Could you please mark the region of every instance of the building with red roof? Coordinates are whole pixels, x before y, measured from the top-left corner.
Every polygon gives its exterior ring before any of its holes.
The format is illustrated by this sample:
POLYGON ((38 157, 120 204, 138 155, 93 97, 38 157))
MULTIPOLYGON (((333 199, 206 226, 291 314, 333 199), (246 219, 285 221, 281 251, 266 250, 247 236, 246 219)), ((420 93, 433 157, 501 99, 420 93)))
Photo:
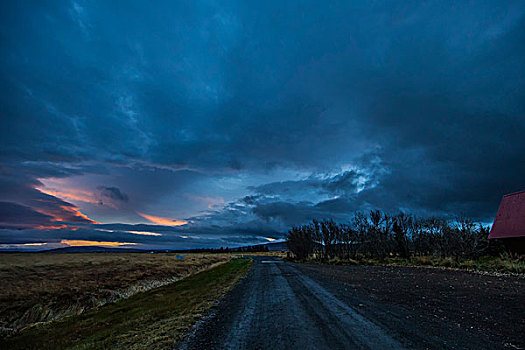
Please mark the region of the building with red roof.
POLYGON ((509 194, 503 197, 489 235, 489 239, 501 239, 510 250, 525 253, 525 191, 509 194))

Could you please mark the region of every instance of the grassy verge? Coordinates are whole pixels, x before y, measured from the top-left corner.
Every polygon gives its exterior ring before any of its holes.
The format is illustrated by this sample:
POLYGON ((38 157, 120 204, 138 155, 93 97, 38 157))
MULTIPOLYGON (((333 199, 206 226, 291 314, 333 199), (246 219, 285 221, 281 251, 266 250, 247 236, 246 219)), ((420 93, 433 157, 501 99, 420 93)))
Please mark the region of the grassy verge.
POLYGON ((525 260, 522 258, 514 258, 506 256, 498 257, 486 256, 475 259, 461 259, 457 260, 453 258, 444 258, 429 256, 423 257, 414 257, 407 259, 393 257, 382 260, 366 258, 361 258, 356 260, 352 259, 331 259, 326 263, 340 265, 362 265, 385 266, 424 266, 433 267, 454 268, 475 271, 525 274, 525 260))
POLYGON ((132 295, 136 293, 159 287, 176 281, 229 260, 232 255, 222 254, 185 254, 184 259, 177 259, 175 253, 85 253, 65 254, 42 252, 38 253, 0 253, 0 338, 35 323, 53 321, 67 316, 84 312, 132 295))
POLYGON ((35 326, 24 330, 15 336, 0 340, 0 348, 5 349, 136 349, 154 348, 158 349, 171 348, 189 326, 219 298, 232 288, 235 284, 248 270, 251 265, 251 259, 234 259, 229 262, 206 271, 201 272, 174 283, 142 293, 138 293, 131 297, 83 314, 67 317, 59 321, 35 326))

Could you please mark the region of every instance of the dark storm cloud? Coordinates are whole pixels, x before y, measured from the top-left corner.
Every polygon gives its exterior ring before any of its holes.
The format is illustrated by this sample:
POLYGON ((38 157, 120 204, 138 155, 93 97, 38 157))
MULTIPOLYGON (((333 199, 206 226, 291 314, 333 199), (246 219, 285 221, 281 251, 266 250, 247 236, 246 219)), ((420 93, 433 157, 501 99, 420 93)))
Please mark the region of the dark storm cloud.
MULTIPOLYGON (((42 192, 37 188, 43 184, 35 177, 42 177, 51 176, 60 178, 82 173, 83 171, 81 167, 75 168, 68 166, 59 166, 48 163, 41 166, 37 164, 30 163, 21 165, 15 164, 7 167, 3 167, 0 172, 0 189, 1 197, 5 202, 0 213, 5 214, 3 222, 12 226, 44 226, 57 225, 65 223, 93 223, 94 221, 80 214, 76 206, 55 196, 42 192), (17 214, 13 214, 13 209, 17 209, 17 214)), ((93 168, 89 167, 92 172, 93 168)))
POLYGON ((235 1, 146 4, 138 2, 60 1, 49 4, 25 2, 2 2, 0 14, 0 101, 2 105, 0 136, 0 200, 27 208, 28 221, 35 219, 35 211, 82 221, 69 201, 39 191, 46 178, 68 179, 88 192, 99 190, 102 202, 119 203, 113 207, 87 204, 83 207, 105 221, 137 220, 136 211, 191 220, 190 226, 203 231, 284 232, 288 226, 315 217, 346 218, 352 211, 379 208, 390 211, 411 211, 424 215, 467 215, 479 220, 491 220, 502 195, 525 187, 525 58, 525 7, 521 1, 479 1, 455 3, 391 1, 368 3, 359 1, 255 2, 235 1))
POLYGON ((267 195, 275 194, 284 195, 288 193, 295 195, 302 193, 318 192, 319 194, 326 193, 331 193, 333 194, 349 192, 355 192, 357 188, 357 171, 348 171, 341 174, 338 174, 332 177, 327 177, 311 176, 304 180, 300 181, 286 181, 274 183, 270 183, 251 188, 253 190, 257 193, 263 193, 267 195))
POLYGON ((198 233, 190 232, 180 229, 151 225, 128 225, 120 224, 118 228, 111 225, 101 225, 81 226, 56 229, 24 229, 0 228, 0 249, 28 244, 41 243, 50 243, 48 247, 36 246, 40 249, 53 248, 68 245, 67 241, 113 242, 123 244, 128 247, 143 249, 184 249, 229 246, 236 246, 266 243, 272 238, 281 238, 281 235, 263 234, 259 232, 241 231, 242 232, 215 230, 203 231, 198 233))
POLYGON ((53 217, 37 212, 32 209, 31 208, 14 203, 8 202, 0 202, 0 224, 5 224, 9 225, 18 224, 33 225, 52 224, 53 220, 53 217))
POLYGON ((98 188, 101 192, 102 197, 105 197, 110 199, 113 200, 125 202, 128 202, 129 198, 128 198, 127 194, 123 193, 119 188, 115 187, 111 187, 99 186, 98 188))

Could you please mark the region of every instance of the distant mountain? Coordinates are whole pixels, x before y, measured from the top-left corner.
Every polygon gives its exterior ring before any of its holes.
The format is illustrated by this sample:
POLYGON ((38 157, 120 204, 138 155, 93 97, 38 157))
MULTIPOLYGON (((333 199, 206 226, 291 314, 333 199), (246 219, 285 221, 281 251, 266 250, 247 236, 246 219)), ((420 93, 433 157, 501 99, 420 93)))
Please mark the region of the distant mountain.
POLYGON ((287 246, 286 241, 282 242, 272 242, 259 245, 268 247, 268 250, 271 251, 288 251, 288 247, 287 246))
MULTIPOLYGON (((75 247, 67 247, 59 248, 43 251, 47 253, 87 253, 110 252, 138 252, 138 253, 151 251, 158 252, 190 252, 195 251, 201 249, 169 249, 165 250, 159 249, 148 249, 126 248, 110 248, 98 246, 77 246, 75 247)), ((287 251, 288 249, 285 241, 283 242, 272 242, 256 245, 252 245, 247 247, 268 247, 268 251, 287 251)), ((238 249, 239 247, 235 248, 229 248, 232 249, 238 249)))

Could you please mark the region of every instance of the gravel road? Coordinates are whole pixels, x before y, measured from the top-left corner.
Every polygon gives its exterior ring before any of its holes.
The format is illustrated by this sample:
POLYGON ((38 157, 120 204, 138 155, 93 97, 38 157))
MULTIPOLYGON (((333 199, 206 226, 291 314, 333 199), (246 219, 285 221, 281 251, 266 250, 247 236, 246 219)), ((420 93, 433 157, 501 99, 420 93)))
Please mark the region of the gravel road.
MULTIPOLYGON (((505 296, 508 302, 516 318, 496 320, 495 332, 490 333, 482 327, 473 327, 464 322, 464 310, 450 311, 443 317, 436 316, 444 310, 438 308, 451 297, 438 289, 450 290, 450 274, 460 276, 462 281, 471 278, 493 278, 461 272, 408 268, 352 267, 295 264, 269 257, 255 257, 253 266, 245 279, 221 301, 215 310, 196 325, 183 342, 176 346, 180 349, 474 349, 523 348, 523 308, 521 299, 524 283, 522 279, 510 279, 505 296), (418 283, 431 288, 431 292, 419 289, 418 283), (497 332, 499 328, 505 329, 504 335, 497 332), (512 301, 516 302, 516 310, 512 309, 512 301), (420 303, 427 298, 432 301, 420 303), (407 277, 414 276, 415 280, 407 277)), ((459 297, 464 297, 466 293, 460 288, 454 292, 459 297)), ((491 315, 489 309, 486 314, 475 315, 479 320, 491 315)), ((479 293, 486 292, 480 286, 479 293)))

